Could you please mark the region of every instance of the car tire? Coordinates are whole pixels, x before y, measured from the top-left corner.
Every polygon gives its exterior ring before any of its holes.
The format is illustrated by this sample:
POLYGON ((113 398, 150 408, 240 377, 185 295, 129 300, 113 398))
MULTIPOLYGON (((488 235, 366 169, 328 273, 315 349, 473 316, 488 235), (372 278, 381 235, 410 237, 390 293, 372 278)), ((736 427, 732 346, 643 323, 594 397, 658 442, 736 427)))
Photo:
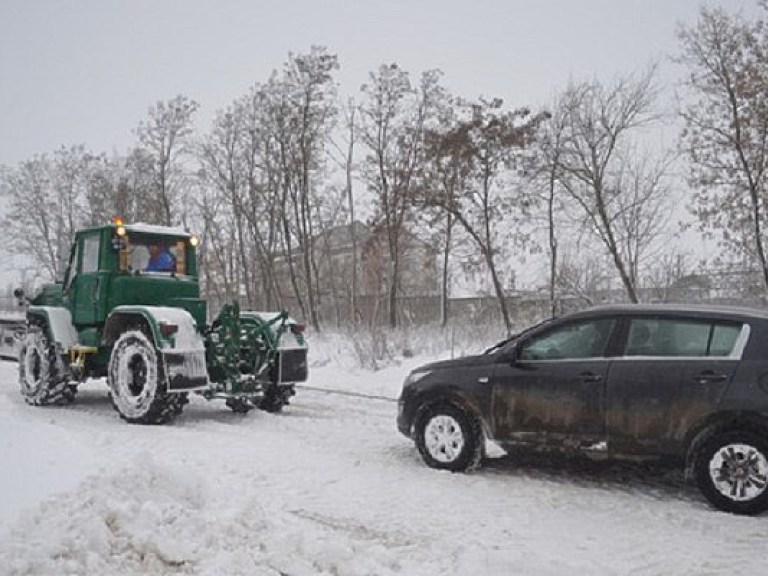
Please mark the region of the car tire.
POLYGON ((442 403, 425 408, 416 423, 416 445, 425 463, 432 468, 448 470, 456 472, 471 470, 478 467, 483 456, 484 438, 479 420, 467 411, 452 404, 442 403))
POLYGON ((140 330, 132 330, 122 334, 115 343, 110 358, 108 370, 108 381, 113 406, 123 419, 130 423, 145 424, 160 424, 169 422, 181 413, 187 400, 185 394, 168 394, 163 371, 163 364, 159 358, 159 353, 149 337, 140 330))
POLYGON ((737 514, 752 515, 761 513, 768 509, 768 442, 764 437, 749 431, 731 431, 716 435, 704 442, 696 457, 694 472, 699 489, 712 505, 721 510, 737 514))

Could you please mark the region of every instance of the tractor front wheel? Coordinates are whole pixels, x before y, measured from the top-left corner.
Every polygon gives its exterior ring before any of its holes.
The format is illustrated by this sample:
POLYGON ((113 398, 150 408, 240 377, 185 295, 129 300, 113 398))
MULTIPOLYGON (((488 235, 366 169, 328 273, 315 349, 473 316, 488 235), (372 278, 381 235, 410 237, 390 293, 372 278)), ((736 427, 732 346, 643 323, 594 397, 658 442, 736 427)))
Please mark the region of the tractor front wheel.
POLYGON ((19 383, 21 393, 27 403, 33 405, 45 405, 66 403, 74 398, 73 387, 69 387, 64 372, 64 365, 54 346, 50 344, 42 326, 30 326, 24 338, 19 355, 19 383))
POLYGON ((148 424, 162 424, 170 421, 182 412, 186 399, 184 394, 168 394, 162 363, 153 342, 140 330, 132 330, 122 334, 114 345, 109 362, 108 379, 113 406, 123 419, 131 423, 148 424))

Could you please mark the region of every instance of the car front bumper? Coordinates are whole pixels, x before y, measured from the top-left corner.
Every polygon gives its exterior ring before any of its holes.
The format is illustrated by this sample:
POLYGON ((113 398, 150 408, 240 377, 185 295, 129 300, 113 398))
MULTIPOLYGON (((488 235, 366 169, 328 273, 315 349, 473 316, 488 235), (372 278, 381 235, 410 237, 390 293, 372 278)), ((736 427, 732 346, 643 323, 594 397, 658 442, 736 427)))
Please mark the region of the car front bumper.
POLYGON ((408 438, 412 438, 412 419, 407 409, 407 404, 401 397, 398 401, 397 426, 399 432, 408 438))

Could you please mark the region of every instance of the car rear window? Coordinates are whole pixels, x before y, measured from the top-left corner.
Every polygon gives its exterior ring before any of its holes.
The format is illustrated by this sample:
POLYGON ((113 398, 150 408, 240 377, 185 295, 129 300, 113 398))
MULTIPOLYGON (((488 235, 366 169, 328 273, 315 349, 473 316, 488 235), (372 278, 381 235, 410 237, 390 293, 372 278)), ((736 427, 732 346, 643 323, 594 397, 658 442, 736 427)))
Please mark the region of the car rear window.
POLYGON ((742 324, 681 319, 637 318, 631 320, 625 352, 625 356, 700 357, 726 357, 731 355, 742 328, 742 324))

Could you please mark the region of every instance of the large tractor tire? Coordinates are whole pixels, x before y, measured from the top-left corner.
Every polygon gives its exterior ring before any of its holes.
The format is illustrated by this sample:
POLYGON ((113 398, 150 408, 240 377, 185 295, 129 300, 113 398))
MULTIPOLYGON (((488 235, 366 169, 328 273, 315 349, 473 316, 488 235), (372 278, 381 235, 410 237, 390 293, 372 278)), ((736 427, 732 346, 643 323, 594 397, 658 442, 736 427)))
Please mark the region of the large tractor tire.
POLYGON ((186 394, 168 394, 160 356, 151 339, 140 330, 131 330, 122 334, 115 343, 110 358, 108 370, 108 379, 113 406, 123 419, 131 423, 146 424, 160 424, 169 422, 181 413, 187 400, 186 394))
POLYGON ((271 383, 264 391, 263 397, 258 404, 260 410, 270 413, 278 413, 282 411, 285 406, 289 404, 289 400, 295 393, 293 386, 278 386, 271 383))
POLYGON ((76 387, 68 384, 62 359, 57 353, 54 345, 50 344, 42 326, 32 325, 28 330, 24 338, 19 355, 19 382, 21 394, 28 404, 41 406, 55 404, 61 404, 71 402, 75 395, 76 387))

